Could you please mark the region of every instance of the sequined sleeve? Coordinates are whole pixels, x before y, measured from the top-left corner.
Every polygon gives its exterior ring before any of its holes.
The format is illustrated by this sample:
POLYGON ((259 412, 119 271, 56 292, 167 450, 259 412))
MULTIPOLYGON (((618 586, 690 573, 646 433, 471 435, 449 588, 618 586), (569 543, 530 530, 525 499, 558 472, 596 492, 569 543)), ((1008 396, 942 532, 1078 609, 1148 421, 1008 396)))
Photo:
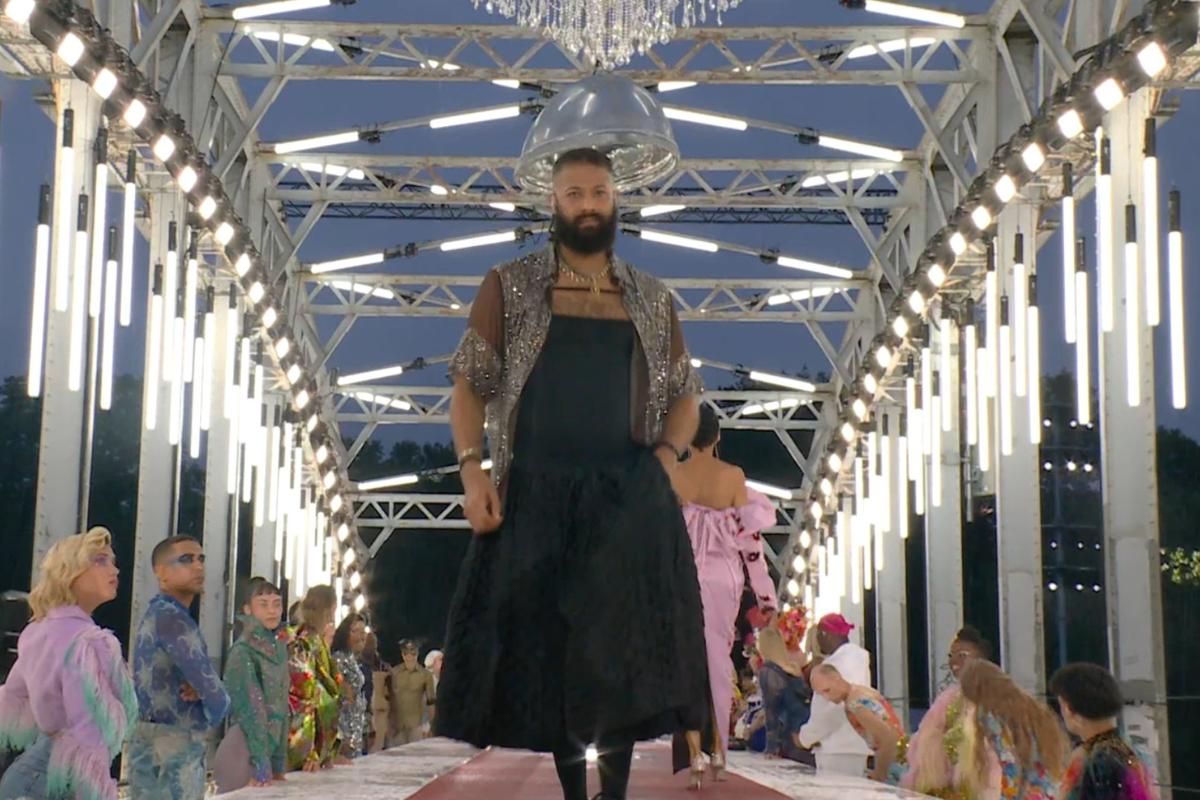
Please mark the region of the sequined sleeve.
POLYGON ((699 373, 693 365, 683 337, 681 327, 675 310, 672 306, 670 314, 671 336, 670 361, 668 380, 668 409, 679 398, 686 395, 700 395, 703 391, 703 386, 699 373))
POLYGON ((225 671, 224 681, 231 700, 231 722, 240 726, 250 755, 250 763, 259 781, 269 781, 272 776, 271 756, 275 745, 262 684, 256 672, 249 646, 240 642, 231 647, 225 671))
POLYGON ((449 372, 451 379, 464 378, 481 398, 488 400, 495 396, 500 389, 503 366, 504 336, 503 329, 504 311, 502 290, 498 274, 493 269, 485 276, 471 309, 467 329, 450 361, 449 372))

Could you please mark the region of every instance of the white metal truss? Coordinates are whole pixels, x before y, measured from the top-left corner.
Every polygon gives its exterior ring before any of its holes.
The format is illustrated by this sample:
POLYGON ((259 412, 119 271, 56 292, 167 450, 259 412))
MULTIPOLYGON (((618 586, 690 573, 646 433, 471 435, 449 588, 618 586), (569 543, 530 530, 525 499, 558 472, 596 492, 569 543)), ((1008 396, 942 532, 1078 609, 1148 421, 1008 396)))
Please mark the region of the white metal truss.
MULTIPOLYGON (((204 27, 231 36, 228 57, 220 68, 220 74, 248 78, 282 77, 289 80, 413 80, 468 81, 514 80, 534 85, 573 82, 591 74, 594 68, 523 27, 500 25, 383 24, 260 20, 251 25, 233 23, 225 9, 208 9, 204 27), (278 41, 262 41, 250 29, 270 32, 278 41), (515 44, 525 47, 515 59, 503 57, 515 44), (284 37, 303 44, 296 46, 283 45, 284 37)), ((983 75, 967 65, 948 69, 930 66, 938 55, 949 54, 958 64, 966 64, 965 47, 975 41, 987 41, 988 31, 982 20, 972 20, 963 30, 929 26, 727 27, 681 30, 673 40, 693 43, 684 55, 669 60, 656 50, 649 53, 657 68, 618 70, 634 81, 650 86, 666 81, 741 84, 897 85, 904 82, 927 84, 974 83, 983 75), (885 68, 865 68, 845 56, 855 48, 908 37, 933 40, 929 47, 884 54, 885 68)))
MULTIPOLYGON (((278 165, 268 198, 292 207, 324 203, 335 209, 339 206, 433 204, 451 207, 507 203, 532 207, 544 202, 523 193, 513 175, 517 157, 471 156, 425 157, 360 153, 312 152, 280 155, 273 152, 261 153, 263 162, 278 165), (449 193, 430 191, 434 186, 449 187, 449 193)), ((657 205, 682 204, 696 208, 758 209, 767 208, 874 211, 904 207, 910 203, 898 193, 899 180, 895 175, 916 168, 915 160, 898 162, 871 159, 801 158, 793 159, 683 159, 673 173, 656 186, 622 196, 622 210, 635 210, 657 205), (840 173, 868 176, 846 183, 826 177, 840 173)))

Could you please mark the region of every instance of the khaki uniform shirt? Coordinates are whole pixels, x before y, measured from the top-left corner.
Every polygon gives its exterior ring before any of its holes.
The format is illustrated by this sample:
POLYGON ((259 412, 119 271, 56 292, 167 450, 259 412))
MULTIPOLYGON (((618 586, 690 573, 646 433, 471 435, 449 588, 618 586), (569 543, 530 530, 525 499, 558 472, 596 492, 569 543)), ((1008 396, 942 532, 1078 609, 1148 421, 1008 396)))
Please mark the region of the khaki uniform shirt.
POLYGON ((420 727, 426 706, 435 702, 436 694, 433 674, 419 664, 410 671, 403 663, 393 668, 391 675, 392 700, 391 711, 391 721, 393 729, 400 730, 420 727))

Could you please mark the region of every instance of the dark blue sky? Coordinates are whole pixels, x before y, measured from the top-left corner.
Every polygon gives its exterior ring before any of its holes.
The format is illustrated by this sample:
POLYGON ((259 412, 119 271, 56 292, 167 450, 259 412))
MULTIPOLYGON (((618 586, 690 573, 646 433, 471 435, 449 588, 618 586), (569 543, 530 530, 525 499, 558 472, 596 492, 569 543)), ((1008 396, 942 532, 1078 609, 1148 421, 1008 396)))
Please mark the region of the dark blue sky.
MULTIPOLYGON (((37 186, 52 175, 52 124, 31 100, 37 84, 0 79, 0 98, 4 103, 0 134, 0 238, 5 280, 0 295, 0 374, 24 373, 27 356, 33 231, 37 186)), ((259 128, 262 139, 274 140, 513 101, 526 95, 487 84, 415 82, 309 82, 291 82, 259 128)), ((862 87, 764 87, 700 86, 669 94, 672 103, 803 126, 902 148, 915 147, 923 131, 897 89, 862 87)), ((693 323, 684 329, 692 350, 700 356, 773 370, 826 369, 824 358, 803 326, 774 323, 693 323)), ((332 361, 345 372, 449 353, 462 330, 462 320, 360 319, 332 361)), ((671 226, 675 230, 857 268, 867 265, 866 249, 850 227, 732 225, 728 226, 671 226)), ((305 262, 347 255, 406 242, 433 239, 497 227, 495 223, 406 221, 323 220, 300 251, 305 262)), ((386 135, 380 145, 357 145, 371 152, 473 156, 512 156, 518 153, 530 121, 523 118, 439 131, 418 128, 386 135)), ((796 273, 739 255, 694 253, 623 237, 618 250, 636 264, 664 277, 796 277, 796 273)), ((733 132, 676 123, 675 130, 684 157, 837 157, 837 153, 799 145, 787 136, 759 131, 733 132)), ((302 14, 298 18, 389 22, 500 23, 506 20, 474 9, 471 0, 412 0, 403 3, 361 0, 355 5, 302 14)), ((1193 142, 1200 127, 1200 99, 1184 94, 1180 114, 1160 131, 1160 155, 1166 179, 1183 188, 1186 230, 1200 233, 1200 197, 1187 191, 1200 183, 1193 142)), ((834 0, 748 0, 725 16, 727 26, 887 24, 888 19, 840 8, 834 0)), ((511 245, 446 254, 435 252, 384 265, 385 270, 418 274, 478 274, 517 251, 511 245)), ((1043 333, 1046 372, 1074 363, 1062 339, 1054 241, 1042 253, 1040 293, 1046 322, 1043 333)), ((1200 435, 1200 410, 1170 410, 1165 325, 1157 337, 1159 423, 1200 435)), ((142 364, 136 328, 119 340, 121 371, 139 372, 142 364)), ((985 11, 986 0, 956 0, 942 4, 968 13, 985 11)), ((441 368, 410 378, 415 385, 442 385, 441 368)), ((392 432, 441 439, 448 433, 441 427, 392 432)), ((1200 302, 1200 279, 1191 274, 1188 281, 1189 308, 1200 302)), ((1200 376, 1199 344, 1189 358, 1193 374, 1200 376)), ((262 83, 247 80, 244 91, 253 98, 262 83)), ((727 376, 712 372, 705 380, 718 386, 727 376)), ((925 95, 933 106, 940 90, 931 86, 925 95)), ((320 328, 327 334, 337 319, 325 318, 320 328)), ((836 325, 828 331, 836 343, 842 332, 836 325)))

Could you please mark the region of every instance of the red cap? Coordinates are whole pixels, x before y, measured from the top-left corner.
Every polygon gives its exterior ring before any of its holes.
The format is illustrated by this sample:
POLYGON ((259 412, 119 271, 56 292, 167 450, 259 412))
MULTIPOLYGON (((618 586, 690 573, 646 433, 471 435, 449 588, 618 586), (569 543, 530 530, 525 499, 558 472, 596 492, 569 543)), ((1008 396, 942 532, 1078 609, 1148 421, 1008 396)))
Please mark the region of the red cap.
POLYGON ((818 625, 819 629, 838 636, 848 636, 850 632, 855 626, 846 620, 843 615, 836 613, 832 613, 824 616, 819 620, 818 625))

